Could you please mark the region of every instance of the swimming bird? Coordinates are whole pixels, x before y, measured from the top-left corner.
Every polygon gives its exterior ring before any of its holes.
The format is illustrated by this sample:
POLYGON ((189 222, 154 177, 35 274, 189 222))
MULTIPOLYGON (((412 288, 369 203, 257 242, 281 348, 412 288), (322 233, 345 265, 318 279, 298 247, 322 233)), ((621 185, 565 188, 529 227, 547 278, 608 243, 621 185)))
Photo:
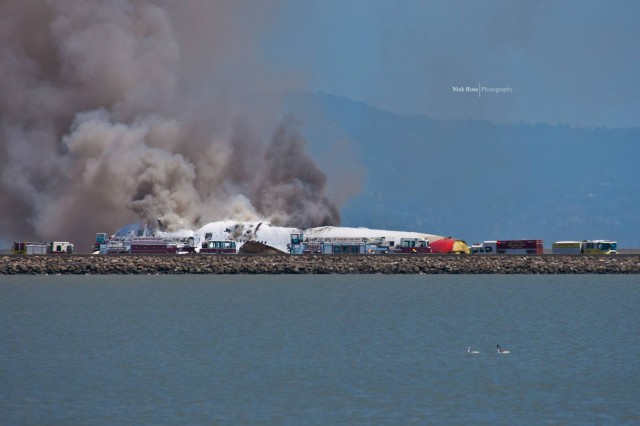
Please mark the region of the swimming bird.
POLYGON ((479 351, 473 350, 472 351, 470 346, 468 346, 467 351, 470 354, 479 354, 479 351))
POLYGON ((502 349, 498 343, 496 346, 498 354, 510 354, 510 351, 506 349, 503 348, 502 349))

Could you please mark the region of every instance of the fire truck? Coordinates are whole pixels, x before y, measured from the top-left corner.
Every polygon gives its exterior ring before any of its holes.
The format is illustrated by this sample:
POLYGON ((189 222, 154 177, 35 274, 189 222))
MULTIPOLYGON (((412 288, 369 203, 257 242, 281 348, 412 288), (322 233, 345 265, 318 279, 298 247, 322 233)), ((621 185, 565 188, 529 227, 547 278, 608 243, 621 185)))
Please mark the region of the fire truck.
POLYGON ((51 241, 49 242, 14 242, 12 248, 12 254, 26 254, 30 255, 37 254, 73 254, 74 249, 74 245, 68 242, 51 241))
POLYGON ((485 241, 482 243, 476 243, 471 246, 471 254, 543 254, 543 240, 496 240, 494 241, 485 241))
POLYGON ((231 240, 223 240, 219 241, 215 240, 208 240, 203 242, 199 251, 200 254, 237 254, 236 242, 231 240))
POLYGON ((124 236, 114 236, 107 238, 106 233, 97 233, 93 249, 93 254, 152 254, 158 255, 167 254, 192 254, 196 252, 195 242, 193 237, 185 237, 181 238, 171 237, 137 236, 126 235, 124 236))
POLYGON ((585 240, 581 241, 557 241, 552 244, 552 254, 617 254, 617 242, 609 240, 585 240))
MULTIPOLYGON (((294 233, 290 235, 290 244, 288 244, 289 253, 294 254, 383 254, 396 252, 395 249, 391 248, 384 237, 377 238, 359 237, 334 237, 304 238, 304 235, 300 233, 294 233)), ((413 240, 413 249, 424 250, 423 246, 413 240)), ((402 249, 406 249, 408 254, 411 250, 411 242, 407 242, 402 249)), ((397 253, 403 252, 399 246, 397 253)), ((427 249, 429 242, 425 240, 427 249)))
POLYGON ((393 250, 394 253, 411 253, 415 254, 422 253, 432 253, 432 250, 427 239, 423 238, 401 238, 400 244, 396 246, 393 250))
POLYGON ((105 254, 111 254, 177 254, 178 250, 177 246, 168 242, 161 238, 151 237, 134 237, 121 240, 113 239, 108 242, 105 248, 105 254))

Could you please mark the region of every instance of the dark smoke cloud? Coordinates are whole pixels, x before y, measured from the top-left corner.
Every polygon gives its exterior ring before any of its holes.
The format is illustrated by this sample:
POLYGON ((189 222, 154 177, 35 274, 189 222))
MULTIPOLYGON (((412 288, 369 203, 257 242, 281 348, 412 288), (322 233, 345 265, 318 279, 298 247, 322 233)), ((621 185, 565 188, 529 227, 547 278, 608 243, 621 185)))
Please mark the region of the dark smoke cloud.
POLYGON ((263 173, 262 185, 258 189, 255 198, 259 209, 264 211, 281 212, 286 215, 288 210, 293 212, 279 221, 289 220, 290 225, 302 228, 330 225, 339 222, 339 213, 336 207, 329 202, 325 196, 317 196, 323 193, 326 186, 326 176, 305 153, 305 141, 295 126, 294 120, 290 116, 288 121, 282 124, 277 130, 266 152, 266 167, 263 173))
POLYGON ((339 223, 338 209, 326 197, 326 177, 304 152, 305 142, 293 121, 273 115, 279 108, 261 95, 287 89, 287 82, 275 81, 262 69, 255 53, 261 31, 268 25, 273 2, 255 2, 251 8, 234 1, 187 0, 178 2, 135 0, 5 0, 0 7, 0 197, 3 215, 0 221, 0 234, 15 238, 64 238, 80 243, 99 230, 108 232, 125 223, 138 220, 154 223, 159 217, 169 230, 202 225, 209 221, 230 218, 241 220, 264 218, 281 225, 312 226, 339 223))

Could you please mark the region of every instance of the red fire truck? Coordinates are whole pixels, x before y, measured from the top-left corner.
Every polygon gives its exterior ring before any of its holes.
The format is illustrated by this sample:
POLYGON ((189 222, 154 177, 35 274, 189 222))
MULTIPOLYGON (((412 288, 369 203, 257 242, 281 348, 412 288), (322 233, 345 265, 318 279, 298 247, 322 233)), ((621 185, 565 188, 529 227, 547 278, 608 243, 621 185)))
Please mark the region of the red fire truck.
POLYGON ((543 240, 497 240, 495 241, 485 241, 482 243, 477 243, 472 245, 471 252, 475 254, 543 254, 543 240))

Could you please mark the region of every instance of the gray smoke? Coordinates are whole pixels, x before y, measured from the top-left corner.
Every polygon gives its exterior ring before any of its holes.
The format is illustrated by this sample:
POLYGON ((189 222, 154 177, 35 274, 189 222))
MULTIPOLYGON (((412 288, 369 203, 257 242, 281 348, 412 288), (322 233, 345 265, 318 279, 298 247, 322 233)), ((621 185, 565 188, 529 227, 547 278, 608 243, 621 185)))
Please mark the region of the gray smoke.
POLYGON ((201 225, 207 222, 228 218, 240 220, 267 219, 278 225, 307 226, 338 224, 338 208, 326 197, 326 177, 305 153, 305 142, 293 120, 275 116, 280 107, 265 95, 288 89, 287 82, 278 81, 261 69, 256 51, 261 31, 268 21, 274 2, 257 2, 250 8, 233 1, 183 0, 179 2, 142 0, 4 0, 0 6, 0 199, 3 213, 0 223, 0 234, 14 238, 65 238, 80 244, 97 232, 110 232, 122 224, 139 220, 154 224, 158 218, 170 230, 201 225))
POLYGON ((279 221, 288 223, 292 226, 302 228, 331 225, 339 221, 339 213, 336 207, 331 204, 323 194, 323 190, 326 186, 326 176, 305 153, 305 141, 295 127, 295 123, 291 117, 288 121, 282 124, 277 130, 266 152, 266 167, 263 172, 262 183, 254 197, 258 208, 263 211, 279 212, 283 216, 279 221))

